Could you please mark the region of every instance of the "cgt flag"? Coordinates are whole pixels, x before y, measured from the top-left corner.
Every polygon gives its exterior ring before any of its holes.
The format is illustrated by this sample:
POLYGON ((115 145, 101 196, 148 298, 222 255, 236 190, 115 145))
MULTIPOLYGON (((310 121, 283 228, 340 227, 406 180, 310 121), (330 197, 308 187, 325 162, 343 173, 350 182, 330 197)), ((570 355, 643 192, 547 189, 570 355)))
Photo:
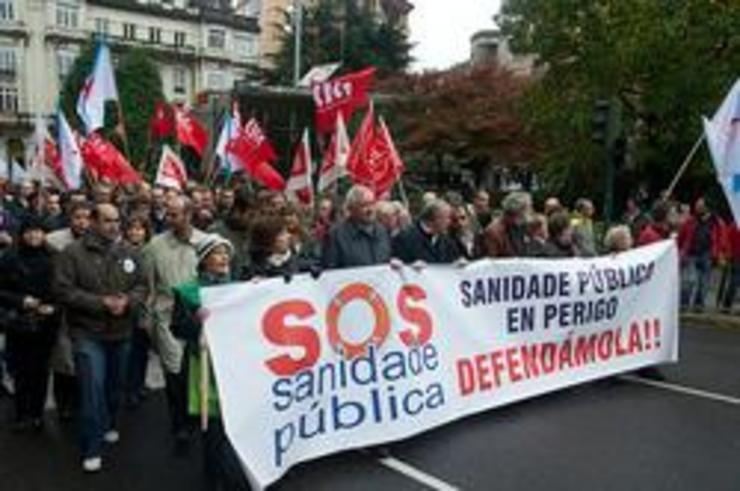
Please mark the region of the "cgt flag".
POLYGON ((363 107, 368 104, 368 91, 374 80, 375 68, 371 67, 358 72, 335 78, 325 82, 314 84, 312 89, 316 110, 315 118, 317 133, 328 134, 334 131, 337 120, 337 114, 341 114, 345 122, 349 121, 356 109, 363 107))
POLYGON ((286 185, 285 181, 281 175, 272 167, 271 162, 277 159, 277 154, 257 121, 253 117, 245 126, 238 131, 236 136, 227 143, 226 148, 227 156, 232 157, 244 168, 251 177, 269 189, 276 191, 283 191, 286 185))
POLYGON ((179 156, 172 150, 170 146, 165 144, 161 156, 155 181, 155 185, 177 189, 181 191, 187 187, 188 178, 185 166, 179 156))
POLYGON ((209 136, 207 131, 188 109, 174 107, 176 137, 182 144, 192 148, 201 159, 208 144, 209 136))
POLYGON ((730 205, 736 225, 740 226, 740 79, 735 84, 714 116, 711 120, 703 119, 705 132, 718 180, 724 191, 730 205))
POLYGON ((81 150, 84 163, 97 179, 107 179, 114 183, 123 184, 131 184, 140 183, 142 180, 141 176, 134 170, 126 159, 113 144, 105 140, 99 133, 94 133, 82 142, 81 150))
POLYGON ((313 202, 312 160, 309 139, 309 134, 308 129, 305 129, 300 143, 296 151, 290 175, 286 185, 286 193, 288 198, 303 205, 310 206, 313 202))
POLYGON ((110 50, 107 44, 100 42, 97 47, 95 60, 92 72, 87 78, 80 92, 77 103, 77 113, 84 124, 87 132, 89 134, 104 126, 104 116, 105 102, 109 100, 119 100, 111 59, 110 50))

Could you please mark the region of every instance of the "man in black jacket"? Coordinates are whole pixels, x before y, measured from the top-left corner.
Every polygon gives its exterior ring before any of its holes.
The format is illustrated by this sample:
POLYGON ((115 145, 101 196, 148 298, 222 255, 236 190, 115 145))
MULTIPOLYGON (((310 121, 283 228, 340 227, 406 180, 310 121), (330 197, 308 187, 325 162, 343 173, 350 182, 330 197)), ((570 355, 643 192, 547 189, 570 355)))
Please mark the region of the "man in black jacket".
POLYGON ((389 262, 391 257, 391 242, 390 237, 386 229, 377 223, 375 213, 375 195, 373 191, 365 186, 355 185, 348 191, 345 203, 347 214, 347 218, 332 228, 325 242, 322 252, 322 266, 326 269, 337 269, 384 264, 389 262))
POLYGON ((145 278, 138 255, 119 240, 120 228, 119 212, 115 206, 102 203, 95 206, 92 215, 92 232, 67 247, 60 255, 55 277, 55 291, 60 301, 67 309, 67 317, 74 346, 74 355, 80 390, 80 423, 83 469, 88 472, 95 472, 101 469, 102 442, 114 443, 120 438, 115 428, 115 417, 125 374, 125 362, 128 357, 130 336, 135 322, 135 311, 143 302, 147 292, 145 278))
POLYGON ((394 238, 392 250, 393 256, 408 264, 420 262, 431 264, 447 264, 452 263, 464 257, 464 253, 448 235, 448 231, 451 221, 452 209, 448 203, 440 199, 436 199, 427 203, 421 211, 418 221, 410 225, 394 238))

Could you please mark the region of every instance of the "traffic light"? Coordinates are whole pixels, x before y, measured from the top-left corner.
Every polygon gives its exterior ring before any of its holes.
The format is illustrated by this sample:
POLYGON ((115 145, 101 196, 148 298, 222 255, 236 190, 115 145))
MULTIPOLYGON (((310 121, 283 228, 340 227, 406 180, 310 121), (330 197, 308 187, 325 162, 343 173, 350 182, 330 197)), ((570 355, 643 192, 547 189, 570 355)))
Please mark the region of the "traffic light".
POLYGON ((592 121, 592 140, 596 143, 603 145, 608 144, 610 122, 611 118, 611 103, 607 100, 598 100, 594 103, 594 107, 592 121))

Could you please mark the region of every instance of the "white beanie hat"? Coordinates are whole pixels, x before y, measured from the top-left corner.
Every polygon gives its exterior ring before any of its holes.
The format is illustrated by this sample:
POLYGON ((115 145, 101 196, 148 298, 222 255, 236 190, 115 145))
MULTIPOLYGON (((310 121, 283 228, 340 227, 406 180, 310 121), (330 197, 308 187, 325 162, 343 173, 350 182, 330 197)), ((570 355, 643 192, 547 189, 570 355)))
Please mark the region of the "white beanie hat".
POLYGON ((212 251, 217 247, 224 245, 227 247, 230 256, 233 255, 233 246, 230 241, 218 234, 209 234, 196 245, 196 252, 198 264, 201 264, 212 251))

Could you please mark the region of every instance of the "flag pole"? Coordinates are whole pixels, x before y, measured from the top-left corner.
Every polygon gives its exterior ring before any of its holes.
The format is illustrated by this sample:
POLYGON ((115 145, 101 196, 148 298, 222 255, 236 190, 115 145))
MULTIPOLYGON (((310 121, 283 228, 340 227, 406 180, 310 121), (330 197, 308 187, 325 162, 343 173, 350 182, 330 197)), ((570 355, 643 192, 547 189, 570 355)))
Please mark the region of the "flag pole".
POLYGON ((200 353, 201 354, 200 361, 200 391, 201 395, 200 400, 201 429, 205 432, 208 428, 208 420, 209 416, 208 412, 209 406, 210 388, 209 351, 205 339, 204 334, 201 334, 200 353))
POLYGON ((705 133, 703 130, 701 134, 688 154, 667 189, 666 195, 671 196, 677 184, 683 175, 696 154, 701 146, 705 138, 705 133))

